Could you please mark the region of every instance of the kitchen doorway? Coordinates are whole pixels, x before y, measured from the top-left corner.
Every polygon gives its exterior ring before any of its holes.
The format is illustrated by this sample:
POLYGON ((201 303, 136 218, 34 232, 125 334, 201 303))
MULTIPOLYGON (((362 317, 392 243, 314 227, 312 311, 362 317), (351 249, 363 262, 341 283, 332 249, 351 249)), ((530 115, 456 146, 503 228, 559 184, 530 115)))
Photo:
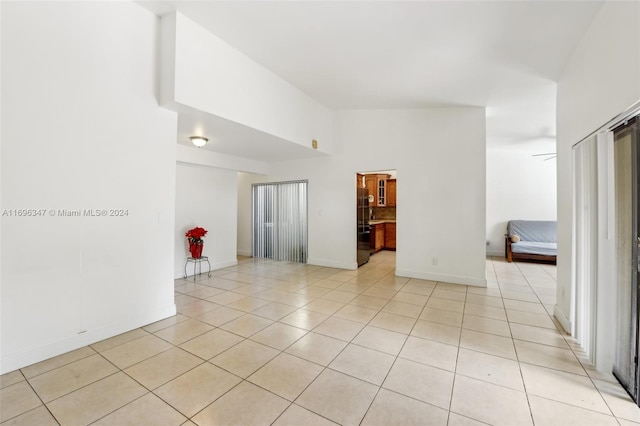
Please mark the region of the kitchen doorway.
POLYGON ((377 253, 384 251, 396 251, 396 245, 397 223, 396 219, 397 197, 397 170, 382 170, 356 173, 356 219, 357 229, 356 236, 357 258, 358 267, 367 263, 377 253))

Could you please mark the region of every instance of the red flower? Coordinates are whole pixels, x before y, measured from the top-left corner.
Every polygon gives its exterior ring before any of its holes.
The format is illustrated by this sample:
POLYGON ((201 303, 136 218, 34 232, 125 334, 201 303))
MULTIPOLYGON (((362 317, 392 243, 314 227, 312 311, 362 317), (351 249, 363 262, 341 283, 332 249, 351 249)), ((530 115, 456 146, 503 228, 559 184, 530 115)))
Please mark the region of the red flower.
POLYGON ((186 232, 185 235, 190 241, 194 243, 199 241, 206 235, 208 231, 203 228, 199 227, 196 227, 186 232))

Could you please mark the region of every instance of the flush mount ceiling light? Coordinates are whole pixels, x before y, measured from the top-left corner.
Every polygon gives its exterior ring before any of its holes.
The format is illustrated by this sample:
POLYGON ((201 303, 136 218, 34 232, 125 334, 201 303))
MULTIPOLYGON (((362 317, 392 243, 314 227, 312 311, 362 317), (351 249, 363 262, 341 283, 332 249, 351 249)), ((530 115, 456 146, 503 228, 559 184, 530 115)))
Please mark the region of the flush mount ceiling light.
POLYGON ((209 140, 205 137, 199 136, 191 136, 190 139, 193 144, 197 147, 203 147, 208 141, 209 140))

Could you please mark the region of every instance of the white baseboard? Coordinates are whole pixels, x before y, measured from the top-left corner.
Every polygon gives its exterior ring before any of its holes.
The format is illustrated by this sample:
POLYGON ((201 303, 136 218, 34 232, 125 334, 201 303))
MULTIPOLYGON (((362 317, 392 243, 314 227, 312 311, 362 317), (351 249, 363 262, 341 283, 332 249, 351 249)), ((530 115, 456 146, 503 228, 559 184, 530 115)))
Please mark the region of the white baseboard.
POLYGON ((486 255, 486 256, 497 257, 505 257, 505 255, 504 250, 487 250, 486 255))
POLYGON ((0 374, 4 374, 50 358, 126 332, 152 323, 172 316, 176 314, 176 308, 175 303, 165 307, 159 308, 154 311, 114 323, 92 330, 88 330, 84 333, 75 335, 63 340, 39 347, 34 347, 15 353, 4 355, 0 358, 0 374))
POLYGON ((416 271, 396 269, 396 276, 412 278, 442 282, 447 283, 467 285, 479 287, 487 287, 487 282, 486 278, 480 278, 442 274, 438 274, 416 271))
POLYGON ((353 270, 357 270, 358 266, 356 262, 350 263, 337 262, 323 259, 309 258, 307 260, 307 264, 319 266, 328 267, 339 269, 353 270))
POLYGON ((566 333, 571 334, 571 332, 572 326, 570 321, 564 313, 559 307, 557 304, 554 307, 554 316, 558 321, 562 327, 563 327, 566 333))

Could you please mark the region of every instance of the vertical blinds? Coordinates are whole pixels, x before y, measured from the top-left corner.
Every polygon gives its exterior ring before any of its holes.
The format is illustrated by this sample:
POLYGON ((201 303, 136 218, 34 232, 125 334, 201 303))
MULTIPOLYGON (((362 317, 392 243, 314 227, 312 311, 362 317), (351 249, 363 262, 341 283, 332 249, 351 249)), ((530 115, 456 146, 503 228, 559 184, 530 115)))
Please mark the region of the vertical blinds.
POLYGON ((252 256, 262 258, 268 258, 276 260, 306 263, 307 257, 307 181, 295 181, 263 184, 254 184, 252 188, 253 194, 253 239, 252 256))

